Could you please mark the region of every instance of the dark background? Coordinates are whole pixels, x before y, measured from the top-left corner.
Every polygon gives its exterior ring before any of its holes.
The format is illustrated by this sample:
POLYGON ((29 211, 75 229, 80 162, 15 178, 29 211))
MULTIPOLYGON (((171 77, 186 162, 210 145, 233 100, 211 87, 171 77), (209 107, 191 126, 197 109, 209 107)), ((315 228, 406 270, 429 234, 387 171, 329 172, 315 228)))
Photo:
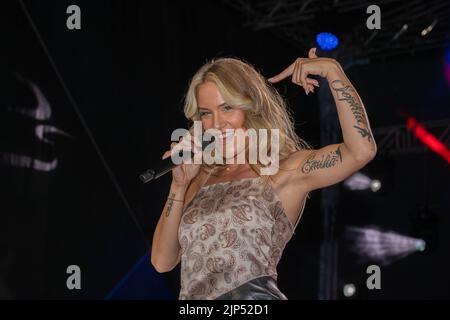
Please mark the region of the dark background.
MULTIPOLYGON (((11 165, 4 161, 0 165, 1 206, 0 211, 0 299, 103 299, 107 297, 173 299, 178 297, 178 269, 166 274, 157 274, 148 260, 149 245, 170 184, 170 175, 154 183, 142 185, 137 176, 169 149, 171 130, 188 126, 182 112, 182 100, 190 77, 208 59, 224 56, 239 57, 251 63, 265 76, 272 76, 306 53, 308 48, 299 47, 268 30, 255 31, 245 25, 243 16, 225 1, 69 1, 23 1, 61 77, 56 72, 19 1, 2 2, 0 23, 1 47, 0 133, 0 156, 8 152, 46 161, 58 158, 56 169, 47 172, 11 165), (17 74, 38 86, 51 105, 51 118, 38 120, 12 112, 11 108, 34 108, 37 100, 25 82, 18 79, 17 74), (82 30, 66 29, 66 9, 71 3, 80 6, 82 14, 82 30), (82 269, 82 290, 66 289, 66 267, 75 264, 82 269), (47 134, 53 144, 44 143, 36 138, 35 127, 41 124, 50 125, 70 135, 47 134), (119 284, 120 290, 111 292, 119 284)), ((428 152, 392 157, 379 156, 362 171, 388 179, 387 192, 378 195, 367 191, 351 192, 342 188, 338 227, 342 232, 346 225, 374 225, 406 235, 412 235, 414 228, 410 215, 428 203, 438 216, 439 243, 433 252, 415 253, 382 268, 382 290, 367 292, 356 297, 371 299, 441 299, 450 297, 449 230, 449 164, 435 153, 428 152)), ((450 84, 444 76, 445 47, 413 54, 374 59, 368 64, 351 68, 347 74, 363 99, 372 128, 404 124, 405 120, 398 111, 403 109, 422 122, 449 118, 450 84)), ((279 266, 279 287, 290 299, 317 299, 319 279, 319 252, 321 237, 321 191, 312 192, 296 235, 288 245, 279 266)), ((316 96, 306 94, 286 80, 277 86, 293 110, 299 135, 315 147, 321 147, 319 113, 316 96)), ((359 264, 346 250, 342 239, 339 263, 339 283, 365 283, 367 264, 359 264)))

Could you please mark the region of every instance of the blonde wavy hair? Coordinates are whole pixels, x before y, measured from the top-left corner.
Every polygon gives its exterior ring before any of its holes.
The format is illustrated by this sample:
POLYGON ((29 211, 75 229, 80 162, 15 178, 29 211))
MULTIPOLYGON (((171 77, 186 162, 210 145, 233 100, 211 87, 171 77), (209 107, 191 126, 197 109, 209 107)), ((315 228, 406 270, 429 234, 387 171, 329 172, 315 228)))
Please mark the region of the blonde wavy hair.
MULTIPOLYGON (((287 104, 278 92, 251 64, 235 58, 218 58, 205 63, 195 74, 191 80, 184 99, 184 113, 187 119, 192 121, 189 131, 193 132, 193 121, 201 121, 197 100, 197 90, 200 85, 209 81, 215 83, 226 103, 234 108, 242 109, 245 113, 245 120, 244 124, 246 128, 254 128, 258 133, 260 129, 279 129, 279 161, 283 160, 293 152, 303 149, 311 149, 307 142, 297 136, 295 129, 295 123, 287 104)), ((208 173, 222 165, 210 165, 202 164, 201 171, 208 173)), ((257 164, 250 164, 251 168, 260 176, 262 164, 258 162, 257 164)), ((269 137, 268 152, 272 151, 269 137)))

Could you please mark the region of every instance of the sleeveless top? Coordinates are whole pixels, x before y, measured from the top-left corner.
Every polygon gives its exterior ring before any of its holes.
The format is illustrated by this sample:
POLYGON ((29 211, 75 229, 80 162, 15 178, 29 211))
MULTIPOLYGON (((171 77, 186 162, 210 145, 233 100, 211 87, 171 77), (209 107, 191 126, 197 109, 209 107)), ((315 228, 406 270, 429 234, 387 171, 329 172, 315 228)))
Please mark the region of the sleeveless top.
POLYGON ((201 187, 195 196, 183 211, 178 232, 178 238, 181 249, 181 287, 179 299, 199 299, 203 300, 214 299, 229 291, 251 280, 264 276, 270 276, 276 280, 277 276, 276 268, 286 245, 291 238, 304 210, 307 194, 295 226, 290 222, 275 191, 269 182, 264 182, 259 176, 250 178, 221 182, 201 187))

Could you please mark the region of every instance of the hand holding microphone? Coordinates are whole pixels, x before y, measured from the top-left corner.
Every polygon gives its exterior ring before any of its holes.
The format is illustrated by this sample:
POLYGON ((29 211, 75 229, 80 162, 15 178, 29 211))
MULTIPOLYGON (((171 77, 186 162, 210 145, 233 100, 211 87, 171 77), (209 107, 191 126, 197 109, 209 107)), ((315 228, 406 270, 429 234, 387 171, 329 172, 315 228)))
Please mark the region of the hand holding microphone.
MULTIPOLYGON (((194 164, 193 159, 190 164, 183 163, 179 165, 175 165, 172 170, 172 183, 183 187, 188 186, 190 182, 198 173, 200 168, 200 164, 194 164)), ((171 143, 171 150, 166 151, 163 155, 161 159, 166 159, 171 157, 172 153, 179 153, 190 148, 192 157, 203 150, 200 147, 198 142, 193 141, 193 135, 188 135, 187 137, 183 137, 180 143, 175 142, 171 143)))
POLYGON ((166 151, 163 155, 161 161, 154 165, 140 176, 141 181, 144 183, 157 179, 172 170, 173 182, 181 186, 187 186, 190 182, 199 172, 200 164, 195 164, 193 158, 197 153, 201 152, 210 144, 214 141, 214 137, 211 137, 210 141, 206 141, 203 139, 202 141, 190 134, 185 135, 179 143, 173 142, 171 145, 171 150, 166 151), (184 153, 179 154, 185 150, 191 150, 190 155, 192 159, 191 163, 189 164, 184 163, 178 164, 173 163, 171 155, 178 153, 180 159, 184 158, 184 153))

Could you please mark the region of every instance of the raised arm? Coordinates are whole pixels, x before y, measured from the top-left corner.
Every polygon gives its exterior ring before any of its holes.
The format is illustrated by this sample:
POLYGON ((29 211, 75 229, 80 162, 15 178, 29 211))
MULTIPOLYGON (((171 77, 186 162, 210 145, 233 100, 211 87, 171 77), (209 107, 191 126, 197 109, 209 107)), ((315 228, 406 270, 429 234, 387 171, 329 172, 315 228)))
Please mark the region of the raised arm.
POLYGON ((363 104, 357 92, 345 74, 338 62, 333 59, 325 58, 318 58, 315 54, 315 50, 311 49, 308 59, 299 59, 292 65, 276 77, 268 80, 272 82, 276 82, 292 74, 292 81, 304 88, 307 94, 314 91, 314 86, 319 86, 317 81, 306 76, 310 74, 318 75, 327 79, 335 101, 336 106, 343 137, 343 143, 329 145, 316 150, 302 150, 295 153, 288 159, 289 166, 299 168, 291 178, 306 191, 309 191, 338 183, 363 167, 375 157, 377 148, 371 132, 368 118, 363 104))

